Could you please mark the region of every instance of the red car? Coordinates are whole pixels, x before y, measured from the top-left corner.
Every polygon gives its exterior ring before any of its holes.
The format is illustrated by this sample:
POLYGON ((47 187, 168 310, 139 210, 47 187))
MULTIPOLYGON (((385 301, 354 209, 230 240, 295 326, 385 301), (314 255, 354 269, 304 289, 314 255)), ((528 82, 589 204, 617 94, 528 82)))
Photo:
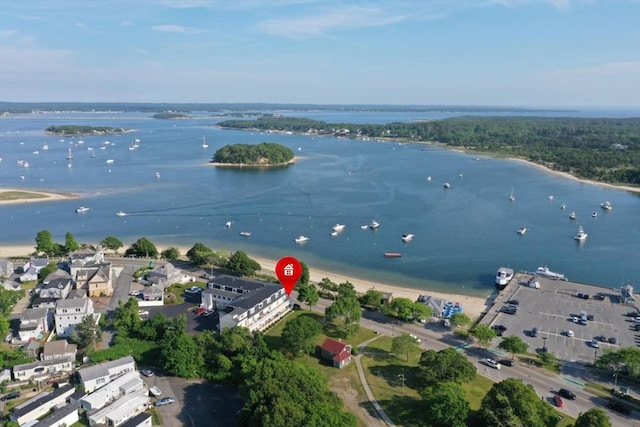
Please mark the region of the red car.
POLYGON ((562 399, 559 395, 555 395, 554 397, 554 401, 557 407, 563 407, 564 405, 564 403, 562 399))
POLYGON ((206 308, 200 307, 199 308, 195 310, 195 314, 199 316, 200 315, 206 312, 208 310, 204 309, 206 308))

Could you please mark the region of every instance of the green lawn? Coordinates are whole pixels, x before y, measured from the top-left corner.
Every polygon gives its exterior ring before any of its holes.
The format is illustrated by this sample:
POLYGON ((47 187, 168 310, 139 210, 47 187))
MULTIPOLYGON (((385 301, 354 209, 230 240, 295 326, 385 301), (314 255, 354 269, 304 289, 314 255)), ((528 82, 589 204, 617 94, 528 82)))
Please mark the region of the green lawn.
POLYGON ((174 304, 180 304, 184 302, 184 291, 192 287, 197 286, 203 289, 206 289, 206 283, 195 281, 197 282, 177 283, 172 284, 168 287, 165 296, 165 304, 169 305, 174 304))

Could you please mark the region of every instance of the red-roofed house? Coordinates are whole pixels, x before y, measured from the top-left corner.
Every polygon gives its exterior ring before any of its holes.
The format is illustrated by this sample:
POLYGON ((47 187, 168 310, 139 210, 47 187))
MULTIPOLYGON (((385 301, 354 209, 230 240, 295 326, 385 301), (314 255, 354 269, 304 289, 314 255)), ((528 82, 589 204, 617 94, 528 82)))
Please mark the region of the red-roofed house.
POLYGON ((321 356, 323 359, 332 361, 333 366, 337 368, 341 368, 351 362, 352 356, 351 352, 352 346, 346 343, 329 338, 327 338, 320 348, 321 352, 321 356))

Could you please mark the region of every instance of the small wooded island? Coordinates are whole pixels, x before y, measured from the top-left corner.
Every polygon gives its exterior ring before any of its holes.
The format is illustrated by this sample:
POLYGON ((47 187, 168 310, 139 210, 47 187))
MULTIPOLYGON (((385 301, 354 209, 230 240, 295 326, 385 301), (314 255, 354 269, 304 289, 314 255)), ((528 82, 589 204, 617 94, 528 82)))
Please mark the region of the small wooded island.
POLYGON ((45 129, 45 133, 50 135, 67 136, 105 135, 109 135, 126 133, 131 131, 130 129, 109 127, 101 126, 97 127, 91 126, 65 125, 58 126, 51 126, 45 129))
POLYGON ((190 117, 186 115, 181 113, 169 112, 161 112, 163 113, 158 113, 153 115, 152 118, 157 119, 186 119, 190 117))
POLYGON ((245 144, 237 144, 227 145, 217 150, 214 155, 211 163, 221 166, 235 166, 242 167, 246 166, 259 167, 284 166, 293 163, 294 155, 293 151, 287 147, 276 143, 265 143, 255 145, 245 144))

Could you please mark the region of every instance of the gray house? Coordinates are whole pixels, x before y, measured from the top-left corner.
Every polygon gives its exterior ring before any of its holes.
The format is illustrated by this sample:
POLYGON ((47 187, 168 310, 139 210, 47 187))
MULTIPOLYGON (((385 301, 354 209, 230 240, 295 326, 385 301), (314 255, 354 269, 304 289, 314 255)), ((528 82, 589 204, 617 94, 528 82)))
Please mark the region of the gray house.
POLYGON ((8 277, 12 274, 14 273, 14 266, 12 262, 8 260, 2 259, 0 259, 0 277, 8 277))

